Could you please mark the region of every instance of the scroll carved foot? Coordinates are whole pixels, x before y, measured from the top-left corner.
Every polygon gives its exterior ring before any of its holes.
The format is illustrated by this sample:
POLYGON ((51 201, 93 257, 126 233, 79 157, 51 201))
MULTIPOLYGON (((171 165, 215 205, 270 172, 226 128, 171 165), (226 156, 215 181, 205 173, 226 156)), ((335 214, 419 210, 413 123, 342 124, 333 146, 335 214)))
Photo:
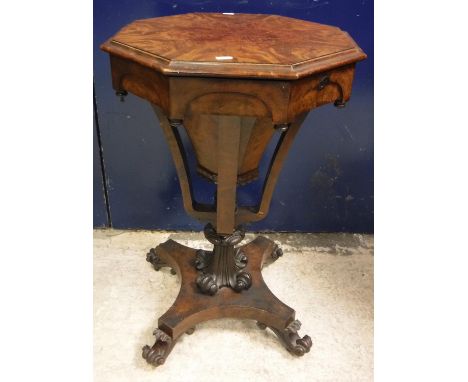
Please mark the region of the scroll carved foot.
MULTIPOLYGON (((287 350, 297 356, 302 356, 309 351, 312 346, 312 342, 311 338, 307 335, 300 337, 298 334, 301 324, 299 320, 293 320, 285 329, 281 330, 271 327, 271 328, 275 333, 283 342, 287 350)), ((262 328, 260 325, 264 325, 260 323, 259 327, 262 328)))
POLYGON ((149 363, 157 366, 163 364, 178 338, 185 334, 191 334, 195 326, 202 322, 217 318, 232 318, 255 319, 259 328, 272 330, 290 353, 300 356, 310 351, 313 342, 309 336, 299 336, 300 321, 295 320, 295 311, 280 301, 267 286, 261 275, 261 267, 264 262, 271 259, 271 255, 275 248, 275 243, 264 237, 257 237, 254 241, 238 248, 232 248, 228 246, 204 253, 169 240, 156 248, 156 252, 162 259, 176 268, 180 274, 181 285, 179 294, 175 302, 164 315, 159 318, 158 323, 159 329, 155 330, 156 341, 152 347, 146 345, 143 349, 143 356, 149 363), (217 291, 223 287, 227 287, 213 297, 203 296, 199 290, 205 285, 207 291, 217 291), (237 283, 247 285, 252 284, 247 293, 237 294, 234 287, 237 283), (223 264, 237 272, 213 272, 213 270, 223 269, 223 264), (214 259, 217 255, 227 262, 218 262, 219 267, 213 267, 214 259), (206 268, 202 266, 205 257, 210 259, 206 268), (247 259, 249 263, 246 268, 240 269, 247 259), (201 259, 196 266, 193 261, 197 257, 201 259), (226 284, 219 287, 219 280, 226 284), (193 282, 198 278, 198 286, 193 282), (220 278, 215 281, 213 277, 220 278))
POLYGON ((274 261, 278 259, 279 257, 283 256, 283 252, 281 248, 280 248, 276 243, 272 252, 271 257, 273 260, 274 261))
MULTIPOLYGON (((156 248, 153 248, 147 253, 146 260, 151 263, 156 271, 158 271, 163 267, 171 267, 163 261, 156 252, 156 248)), ((176 271, 172 268, 171 269, 171 274, 175 275, 176 271)))
POLYGON ((142 349, 142 355, 145 360, 150 364, 154 366, 158 366, 164 364, 165 360, 172 349, 174 345, 174 342, 170 336, 160 329, 155 329, 153 333, 156 337, 156 341, 152 347, 145 345, 142 349))
MULTIPOLYGON (((297 333, 301 326, 300 320, 293 320, 284 330, 280 330, 273 327, 270 327, 281 340, 284 344, 287 350, 297 356, 302 356, 306 353, 309 352, 312 345, 312 339, 307 335, 301 338, 297 333)), ((262 330, 265 330, 268 326, 261 322, 257 322, 257 326, 262 330)))

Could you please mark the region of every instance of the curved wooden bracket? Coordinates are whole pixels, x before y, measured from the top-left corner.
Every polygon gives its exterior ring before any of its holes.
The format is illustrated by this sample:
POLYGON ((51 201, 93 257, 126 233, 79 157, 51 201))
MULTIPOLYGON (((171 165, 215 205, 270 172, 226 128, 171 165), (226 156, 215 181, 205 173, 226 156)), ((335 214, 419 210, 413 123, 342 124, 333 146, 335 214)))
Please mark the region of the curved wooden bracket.
POLYGON ((216 221, 216 212, 213 206, 196 202, 193 197, 193 191, 186 157, 184 148, 178 129, 182 124, 182 120, 169 120, 158 106, 151 104, 156 113, 168 144, 173 158, 179 180, 185 210, 190 215, 197 219, 215 223, 216 221))
POLYGON ((266 175, 263 187, 261 200, 259 206, 239 207, 236 219, 236 224, 239 225, 247 222, 260 220, 266 217, 268 213, 274 189, 285 159, 295 137, 308 113, 308 112, 300 114, 291 124, 281 124, 289 127, 285 129, 277 129, 282 132, 277 144, 266 175))
MULTIPOLYGON (((157 106, 152 104, 169 145, 179 179, 185 211, 197 219, 207 221, 216 226, 218 232, 229 234, 233 232, 234 228, 242 224, 263 219, 268 213, 274 189, 283 164, 289 150, 298 131, 308 113, 302 113, 291 123, 287 123, 280 125, 288 128, 277 128, 281 133, 269 166, 264 182, 261 200, 258 206, 236 206, 235 195, 237 167, 232 164, 237 163, 237 153, 230 149, 238 146, 232 143, 233 135, 237 140, 240 127, 235 121, 232 123, 224 119, 220 125, 220 140, 218 149, 220 162, 226 162, 223 168, 230 169, 229 173, 225 171, 221 173, 227 179, 218 179, 217 206, 198 203, 194 200, 191 180, 184 148, 178 129, 183 125, 182 119, 168 119, 161 109, 157 106)), ((236 117, 227 117, 234 120, 236 117)))

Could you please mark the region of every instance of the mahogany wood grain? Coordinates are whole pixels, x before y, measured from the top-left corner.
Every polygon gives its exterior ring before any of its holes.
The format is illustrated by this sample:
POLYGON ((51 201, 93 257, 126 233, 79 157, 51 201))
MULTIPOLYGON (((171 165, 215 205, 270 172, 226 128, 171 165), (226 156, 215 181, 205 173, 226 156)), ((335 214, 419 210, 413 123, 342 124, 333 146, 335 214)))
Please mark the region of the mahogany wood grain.
POLYGON ((169 119, 164 114, 158 106, 152 105, 157 115, 162 129, 169 146, 179 179, 184 207, 187 213, 195 218, 215 224, 216 220, 216 213, 213 207, 197 203, 194 199, 193 195, 194 195, 190 178, 190 174, 181 138, 176 126, 171 126, 169 119))
POLYGON ((241 124, 240 117, 232 116, 217 116, 216 120, 218 128, 217 157, 218 168, 217 169, 217 204, 216 208, 217 214, 216 223, 215 227, 218 234, 225 235, 231 235, 235 228, 235 217, 237 204, 236 201, 236 192, 238 169, 238 161, 241 131, 241 124))
POLYGON ((308 113, 304 113, 297 117, 285 132, 282 132, 277 144, 266 175, 264 182, 260 204, 257 206, 253 206, 250 208, 239 208, 236 215, 236 225, 244 224, 248 222, 261 220, 267 216, 269 209, 275 186, 285 159, 297 133, 308 113))
POLYGON ((258 320, 266 324, 282 329, 295 318, 294 310, 282 303, 268 290, 261 274, 261 268, 271 255, 275 246, 273 242, 263 237, 258 237, 252 242, 242 247, 243 252, 249 256, 249 262, 246 269, 254 275, 251 293, 236 293, 230 288, 222 288, 219 293, 213 296, 200 295, 193 282, 196 275, 196 270, 191 263, 195 255, 195 250, 184 246, 170 239, 155 249, 156 253, 181 276, 181 286, 177 299, 168 311, 158 321, 159 327, 165 330, 175 339, 192 327, 201 322, 215 318, 226 317, 239 317, 258 320))
POLYGON ((334 83, 341 87, 345 103, 350 99, 354 72, 354 65, 349 65, 320 73, 312 76, 293 81, 283 81, 240 79, 183 77, 167 77, 140 64, 129 61, 121 57, 111 56, 111 61, 113 84, 114 89, 118 91, 128 91, 151 102, 160 107, 168 118, 184 120, 191 114, 213 114, 265 117, 270 119, 273 124, 289 123, 298 115, 305 111, 313 109, 321 105, 335 101, 339 95, 338 87, 332 84, 318 91, 317 87, 321 79, 327 74, 334 83))
POLYGON ((155 342, 151 347, 146 344, 143 348, 143 356, 151 365, 158 366, 163 364, 180 337, 185 333, 190 335, 194 333, 196 325, 207 320, 223 318, 239 318, 256 320, 259 328, 264 330, 268 327, 277 335, 288 351, 297 356, 301 356, 310 351, 312 344, 311 338, 307 335, 300 337, 298 333, 302 323, 295 319, 295 311, 277 298, 270 290, 264 281, 261 272, 264 263, 271 259, 276 260, 277 246, 270 240, 264 237, 257 237, 254 241, 240 248, 250 259, 247 269, 252 276, 252 285, 247 293, 237 293, 229 288, 223 288, 213 296, 201 295, 192 280, 197 275, 192 263, 196 251, 170 240, 151 250, 167 266, 171 267, 180 275, 181 283, 180 290, 175 302, 164 315, 159 318, 158 327, 153 333, 156 338, 155 342))
POLYGON ((239 77, 287 79, 295 79, 362 60, 367 57, 349 35, 336 27, 275 15, 249 14, 191 13, 186 14, 134 21, 122 29, 112 38, 102 45, 102 49, 168 75, 180 76, 239 77))
POLYGON ((293 354, 301 356, 310 350, 312 342, 309 336, 299 337, 300 322, 294 319, 294 311, 275 297, 265 284, 260 271, 264 261, 269 257, 276 259, 283 254, 281 249, 263 236, 244 246, 234 247, 245 237, 241 225, 266 217, 281 169, 302 123, 310 110, 328 103, 342 108, 350 98, 356 63, 366 57, 349 35, 338 28, 280 16, 236 14, 193 13, 132 22, 101 46, 110 55, 113 88, 121 95, 130 92, 149 101, 153 106, 170 149, 178 176, 185 210, 195 218, 209 223, 205 228, 205 236, 214 246, 212 251, 190 249, 170 240, 149 251, 147 259, 157 270, 168 265, 180 274, 182 285, 175 303, 159 320, 159 327, 154 331, 155 345, 143 347, 143 357, 153 365, 161 365, 182 333, 192 333, 196 324, 210 319, 229 317, 256 319, 261 329, 270 328, 293 354), (258 167, 268 144, 277 130, 281 134, 264 180, 260 204, 250 206, 236 205, 237 186, 258 178, 258 167), (184 127, 195 153, 198 173, 217 184, 216 202, 211 205, 198 203, 194 198, 185 151, 179 132, 184 127))

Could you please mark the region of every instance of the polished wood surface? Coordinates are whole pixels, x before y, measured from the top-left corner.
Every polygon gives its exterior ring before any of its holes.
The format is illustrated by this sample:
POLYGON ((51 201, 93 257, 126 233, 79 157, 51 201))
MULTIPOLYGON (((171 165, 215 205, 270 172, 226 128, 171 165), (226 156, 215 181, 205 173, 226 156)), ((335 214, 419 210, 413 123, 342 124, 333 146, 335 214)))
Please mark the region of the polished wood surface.
POLYGON ((122 57, 111 55, 112 81, 113 88, 117 91, 128 91, 160 107, 168 118, 186 120, 190 124, 191 116, 195 114, 232 115, 259 117, 266 117, 272 125, 286 123, 290 123, 300 114, 327 103, 331 103, 340 98, 345 102, 350 100, 355 68, 354 64, 347 65, 333 69, 327 69, 322 72, 297 80, 238 79, 222 78, 187 77, 168 76, 122 57), (319 84, 325 75, 334 83, 319 89, 319 84))
POLYGON ((217 146, 217 187, 216 208, 217 214, 216 221, 217 233, 223 235, 229 235, 236 229, 235 219, 235 215, 231 212, 236 210, 237 206, 236 198, 240 140, 241 132, 241 125, 240 117, 232 116, 223 117, 217 116, 217 120, 218 130, 217 134, 218 138, 217 146))
POLYGON ((191 13, 135 21, 120 30, 117 34, 102 45, 102 49, 108 52, 169 75, 267 78, 284 79, 295 79, 311 75, 321 71, 357 62, 367 57, 347 33, 336 27, 275 15, 249 14, 191 13))
MULTIPOLYGON (((226 187, 226 181, 218 182, 217 174, 211 174, 211 180, 218 184, 216 205, 201 204, 195 200, 188 163, 185 157, 185 151, 178 129, 185 127, 189 133, 189 137, 194 136, 196 141, 207 137, 209 144, 205 150, 197 150, 197 146, 193 145, 198 155, 203 158, 211 155, 216 164, 215 171, 227 171, 231 174, 239 173, 240 164, 239 155, 242 150, 242 144, 238 140, 237 135, 232 132, 236 138, 235 142, 220 136, 220 125, 234 118, 242 118, 229 116, 215 116, 213 123, 218 122, 207 131, 212 133, 210 139, 206 133, 208 125, 184 125, 181 120, 169 119, 158 106, 153 105, 171 152, 178 176, 185 210, 190 215, 199 220, 211 223, 221 232, 229 234, 226 230, 226 222, 229 222, 230 229, 249 222, 258 221, 266 217, 268 213, 275 186, 288 152, 307 114, 303 113, 296 117, 281 134, 274 151, 267 173, 263 182, 263 188, 259 204, 248 206, 237 205, 232 203, 236 192, 236 183, 232 178, 229 183, 231 187, 226 187), (226 209, 224 203, 229 204, 230 208, 226 209), (192 126, 196 132, 190 132, 192 126), (217 166, 222 163, 223 167, 217 166), (220 222, 222 228, 218 227, 220 222)), ((265 148, 275 130, 270 122, 262 125, 264 136, 257 137, 262 143, 251 148, 253 150, 245 155, 249 158, 262 158, 265 148)), ((255 139, 251 136, 254 131, 250 131, 249 140, 255 139)), ((241 123, 241 134, 246 132, 241 123)), ((237 176, 237 183, 239 183, 239 176, 237 176)))
POLYGON ((192 262, 196 254, 195 250, 170 240, 151 250, 148 261, 155 263, 155 268, 160 269, 165 266, 170 267, 180 276, 181 284, 179 293, 174 303, 158 321, 158 327, 155 331, 156 341, 151 347, 147 345, 143 347, 143 357, 151 364, 158 366, 163 364, 177 341, 184 333, 192 334, 197 324, 211 319, 228 318, 240 318, 256 320, 260 329, 270 328, 282 342, 288 351, 297 356, 301 356, 310 351, 312 340, 308 335, 301 337, 298 332, 301 324, 295 317, 295 311, 277 298, 269 289, 262 277, 261 270, 265 263, 274 261, 278 258, 277 247, 272 241, 264 237, 259 236, 253 241, 239 248, 250 259, 246 269, 252 276, 252 284, 248 292, 238 293, 229 288, 223 288, 215 295, 201 295, 193 281, 197 274, 192 262))
POLYGON ((356 62, 366 57, 349 35, 335 27, 273 15, 221 14, 206 13, 181 15, 134 21, 101 46, 110 54, 113 88, 122 96, 130 92, 150 102, 155 111, 171 152, 179 180, 185 210, 193 217, 207 223, 204 236, 214 246, 212 251, 191 249, 169 240, 150 251, 146 259, 157 269, 168 265, 181 276, 181 290, 175 303, 159 320, 158 328, 154 332, 155 344, 143 347, 143 357, 154 366, 162 364, 182 333, 192 333, 196 324, 210 319, 232 317, 256 319, 262 329, 269 327, 293 354, 302 355, 310 350, 312 342, 309 336, 299 337, 300 322, 294 319, 295 312, 276 298, 264 283, 260 270, 266 258, 276 259, 283 254, 281 249, 263 236, 244 246, 236 247, 244 237, 243 224, 264 219, 268 213, 276 182, 293 141, 309 111, 324 104, 332 103, 341 109, 350 98, 356 62), (260 201, 255 205, 239 205, 236 197, 237 187, 259 178, 259 163, 275 133, 280 134, 265 177, 260 201), (217 185, 213 204, 203 204, 195 200, 186 153, 180 133, 184 128, 195 153, 198 173, 217 185))

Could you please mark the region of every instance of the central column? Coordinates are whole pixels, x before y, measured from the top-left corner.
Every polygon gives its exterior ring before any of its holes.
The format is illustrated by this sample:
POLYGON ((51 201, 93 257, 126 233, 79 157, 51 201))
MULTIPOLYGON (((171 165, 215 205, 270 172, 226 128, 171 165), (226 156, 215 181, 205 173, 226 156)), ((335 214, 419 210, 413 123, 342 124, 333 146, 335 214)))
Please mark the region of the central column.
POLYGON ((202 272, 197 279, 197 285, 203 293, 214 295, 221 287, 230 287, 237 291, 250 288, 251 282, 251 275, 241 270, 247 265, 247 257, 235 247, 244 237, 243 229, 235 229, 237 176, 238 177, 240 143, 241 131, 241 118, 237 116, 227 116, 223 115, 215 117, 217 124, 217 147, 213 148, 217 153, 217 173, 216 180, 217 184, 216 201, 216 228, 209 224, 204 228, 205 237, 214 245, 213 252, 197 251, 196 268, 202 272))
POLYGON ((234 116, 217 116, 217 148, 212 148, 217 150, 217 182, 216 211, 217 215, 216 224, 216 230, 219 235, 231 235, 235 227, 236 199, 237 178, 238 174, 239 156, 241 129, 241 121, 240 117, 234 116))
POLYGON ((204 233, 207 240, 214 245, 213 251, 198 250, 196 254, 195 266, 201 272, 196 281, 199 288, 203 293, 214 295, 222 287, 230 287, 239 292, 251 286, 251 274, 243 270, 247 264, 247 257, 240 248, 235 248, 235 245, 241 242, 245 234, 242 229, 237 229, 230 235, 219 235, 211 224, 205 226, 204 233))

